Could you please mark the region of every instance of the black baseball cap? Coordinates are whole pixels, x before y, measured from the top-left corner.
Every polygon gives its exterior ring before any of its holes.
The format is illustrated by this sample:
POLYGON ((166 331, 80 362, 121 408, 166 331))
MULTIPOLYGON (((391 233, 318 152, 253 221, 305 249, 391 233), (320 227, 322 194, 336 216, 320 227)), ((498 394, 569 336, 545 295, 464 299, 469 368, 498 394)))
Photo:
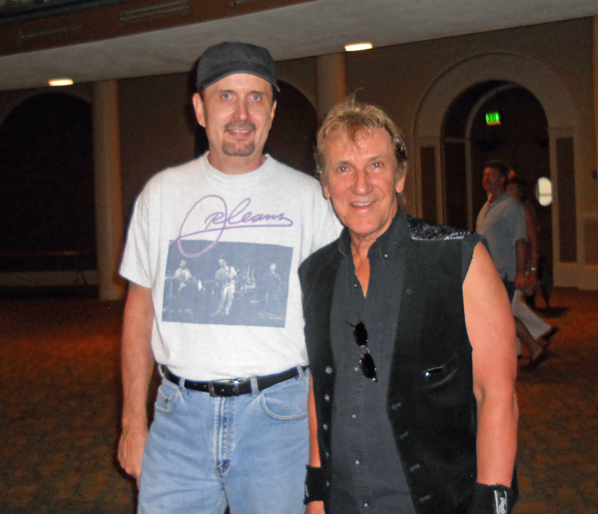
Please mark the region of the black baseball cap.
POLYGON ((269 82, 277 91, 281 91, 276 80, 276 73, 274 61, 271 55, 267 49, 251 44, 236 42, 224 42, 208 48, 201 57, 197 69, 196 87, 198 91, 210 85, 227 76, 238 73, 248 73, 259 77, 269 82))

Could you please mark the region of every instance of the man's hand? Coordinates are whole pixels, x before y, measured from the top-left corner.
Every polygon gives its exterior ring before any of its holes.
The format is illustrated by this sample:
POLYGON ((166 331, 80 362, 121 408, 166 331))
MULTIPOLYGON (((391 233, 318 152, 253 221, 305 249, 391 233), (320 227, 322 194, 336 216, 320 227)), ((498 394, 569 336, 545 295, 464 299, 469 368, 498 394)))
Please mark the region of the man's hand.
POLYGON ((123 430, 119 441, 118 454, 119 463, 126 473, 134 477, 137 483, 139 489, 142 460, 145 445, 148 435, 148 429, 135 428, 123 430))
POLYGON ((321 501, 317 501, 319 502, 311 502, 307 504, 306 513, 307 514, 325 514, 324 505, 325 504, 321 501))
POLYGON ((524 271, 518 271, 515 278, 515 285, 516 289, 524 290, 526 288, 527 284, 527 278, 524 271))
POLYGON ((527 276, 527 280, 526 285, 527 289, 532 292, 525 294, 531 294, 536 291, 539 287, 539 283, 537 275, 538 274, 534 271, 530 271, 527 276))

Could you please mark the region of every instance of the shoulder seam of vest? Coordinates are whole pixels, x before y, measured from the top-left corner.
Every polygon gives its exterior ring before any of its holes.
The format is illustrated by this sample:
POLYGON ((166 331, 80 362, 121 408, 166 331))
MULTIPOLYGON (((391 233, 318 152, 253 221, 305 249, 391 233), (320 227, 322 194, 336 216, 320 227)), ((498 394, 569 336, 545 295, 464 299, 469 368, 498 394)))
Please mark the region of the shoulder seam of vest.
POLYGON ((462 240, 467 237, 475 234, 468 230, 455 228, 447 225, 433 224, 418 218, 414 218, 410 216, 406 216, 408 223, 412 240, 422 241, 425 240, 462 240))

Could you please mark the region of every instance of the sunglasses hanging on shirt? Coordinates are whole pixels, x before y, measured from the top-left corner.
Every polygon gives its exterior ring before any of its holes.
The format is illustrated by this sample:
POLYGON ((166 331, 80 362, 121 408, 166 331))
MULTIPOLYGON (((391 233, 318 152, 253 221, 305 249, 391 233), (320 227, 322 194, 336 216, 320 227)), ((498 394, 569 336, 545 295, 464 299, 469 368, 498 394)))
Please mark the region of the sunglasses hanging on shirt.
POLYGON ((355 326, 349 323, 347 324, 353 328, 353 337, 358 346, 364 350, 359 362, 363 376, 376 382, 377 380, 376 367, 373 358, 370 353, 367 345, 368 341, 368 334, 364 323, 360 321, 355 326))

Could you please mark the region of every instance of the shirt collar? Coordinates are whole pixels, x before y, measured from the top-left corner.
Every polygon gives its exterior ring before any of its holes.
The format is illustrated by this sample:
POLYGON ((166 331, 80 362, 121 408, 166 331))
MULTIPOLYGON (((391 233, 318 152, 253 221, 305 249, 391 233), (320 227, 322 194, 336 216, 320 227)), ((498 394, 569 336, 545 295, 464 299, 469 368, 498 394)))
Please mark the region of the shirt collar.
POLYGON ((498 197, 493 204, 494 205, 495 205, 502 202, 507 200, 507 199, 511 198, 511 194, 507 191, 506 191, 498 197))
MULTIPOLYGON (((397 211, 389 227, 371 246, 368 253, 369 258, 379 257, 380 258, 390 258, 400 245, 410 238, 410 233, 406 216, 399 205, 397 211)), ((338 251, 346 258, 352 259, 351 244, 351 239, 349 231, 345 226, 342 232, 337 244, 338 251)))

